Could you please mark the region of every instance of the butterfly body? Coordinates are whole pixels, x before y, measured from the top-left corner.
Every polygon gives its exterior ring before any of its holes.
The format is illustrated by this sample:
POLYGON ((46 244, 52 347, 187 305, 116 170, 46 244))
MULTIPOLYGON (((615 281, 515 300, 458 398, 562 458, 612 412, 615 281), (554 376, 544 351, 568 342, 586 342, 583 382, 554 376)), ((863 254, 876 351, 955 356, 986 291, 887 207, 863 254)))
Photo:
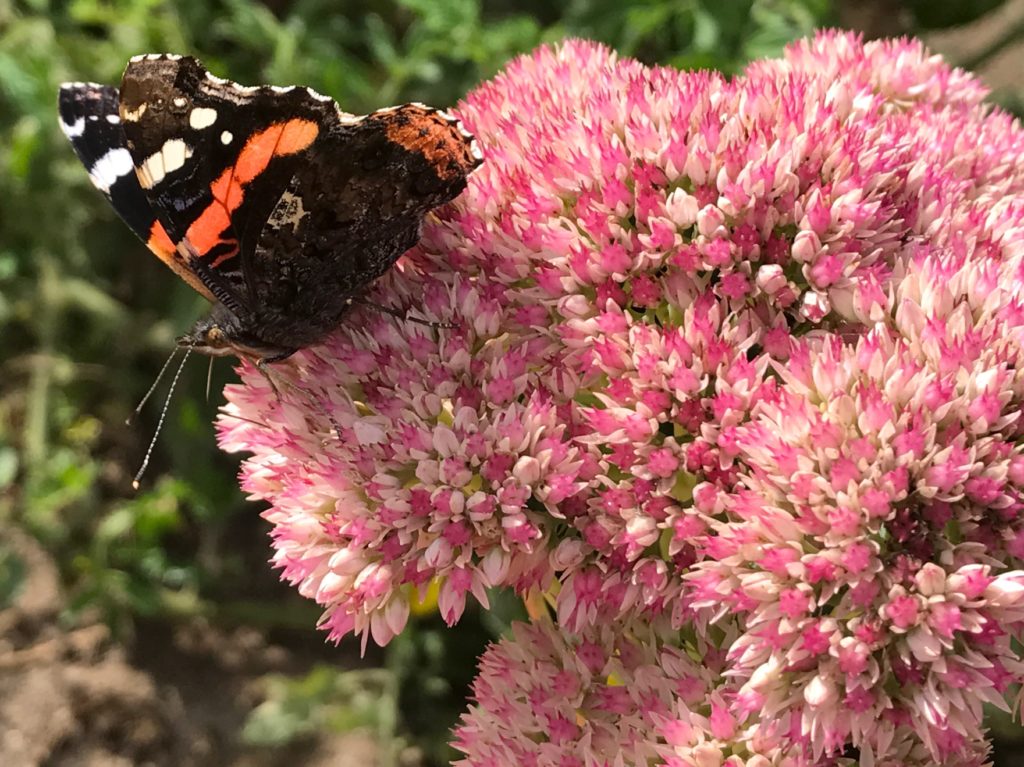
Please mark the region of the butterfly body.
POLYGON ((323 338, 338 325, 349 306, 417 240, 424 215, 460 194, 481 157, 471 138, 449 114, 414 103, 361 116, 344 113, 333 100, 302 87, 244 87, 213 76, 192 57, 153 55, 132 58, 119 88, 76 82, 61 87, 59 106, 62 126, 96 186, 107 195, 116 211, 160 259, 215 305, 178 343, 208 354, 240 354, 264 361, 280 359, 323 338))

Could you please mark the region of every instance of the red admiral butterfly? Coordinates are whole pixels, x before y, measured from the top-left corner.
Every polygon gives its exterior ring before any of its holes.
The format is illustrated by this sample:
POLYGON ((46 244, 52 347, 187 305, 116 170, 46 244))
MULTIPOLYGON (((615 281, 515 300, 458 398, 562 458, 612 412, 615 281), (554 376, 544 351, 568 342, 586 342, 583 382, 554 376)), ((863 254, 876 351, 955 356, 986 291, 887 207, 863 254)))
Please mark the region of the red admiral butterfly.
POLYGON ((316 342, 336 327, 350 304, 418 240, 421 221, 430 210, 453 199, 465 188, 467 177, 482 161, 473 138, 447 113, 418 104, 390 107, 361 117, 343 112, 332 99, 303 87, 245 87, 213 76, 195 58, 167 54, 135 56, 126 68, 120 88, 88 83, 69 83, 60 87, 59 110, 62 127, 95 184, 108 198, 118 214, 161 260, 215 304, 211 314, 178 340, 179 345, 213 355, 238 354, 253 357, 259 364, 280 360, 316 342))

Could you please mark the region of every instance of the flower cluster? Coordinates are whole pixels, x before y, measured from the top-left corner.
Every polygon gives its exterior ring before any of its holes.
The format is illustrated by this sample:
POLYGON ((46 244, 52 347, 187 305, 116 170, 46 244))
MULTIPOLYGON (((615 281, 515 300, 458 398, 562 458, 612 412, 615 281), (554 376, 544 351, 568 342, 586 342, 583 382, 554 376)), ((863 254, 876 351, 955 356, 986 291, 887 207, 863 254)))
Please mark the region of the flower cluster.
MULTIPOLYGON (((513 636, 492 646, 483 656, 472 693, 475 701, 454 734, 453 745, 467 756, 454 766, 501 765, 584 767, 591 765, 659 765, 663 767, 801 767, 819 764, 831 767, 853 767, 859 760, 846 755, 819 761, 808 758, 799 734, 799 716, 788 710, 770 720, 750 705, 736 706, 737 687, 723 679, 724 659, 709 646, 666 646, 652 633, 621 634, 607 627, 595 627, 572 637, 546 623, 513 625, 513 636)), ((934 767, 931 752, 903 725, 879 726, 896 745, 871 762, 879 767, 934 767)), ((977 767, 974 758, 951 758, 949 767, 977 767)))
POLYGON ((863 43, 848 34, 824 33, 732 78, 643 66, 591 43, 570 42, 523 57, 468 96, 457 112, 485 151, 464 195, 426 222, 421 242, 375 290, 374 301, 455 326, 436 330, 362 307, 329 340, 275 367, 269 378, 244 363, 219 424, 223 448, 249 452, 240 481, 252 497, 269 501, 277 567, 325 610, 323 625, 333 639, 352 634, 384 644, 404 628, 416 591, 438 584, 440 612, 453 625, 471 597, 486 607, 491 587, 548 595, 554 623, 522 628, 485 655, 473 707, 456 734, 467 765, 699 765, 982 764, 986 753, 980 704, 1005 700, 1024 675, 1016 644, 1024 632, 1024 425, 1024 129, 983 103, 984 88, 913 41, 863 43), (697 652, 714 662, 700 670, 687 659, 697 652))

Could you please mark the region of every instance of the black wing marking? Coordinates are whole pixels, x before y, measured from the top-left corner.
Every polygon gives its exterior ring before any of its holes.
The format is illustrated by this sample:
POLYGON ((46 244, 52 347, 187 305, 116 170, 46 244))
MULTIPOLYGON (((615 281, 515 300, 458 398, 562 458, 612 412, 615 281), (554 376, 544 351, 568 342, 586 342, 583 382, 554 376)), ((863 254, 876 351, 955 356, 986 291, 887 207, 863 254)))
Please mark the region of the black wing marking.
POLYGON ((138 180, 119 115, 119 91, 113 86, 79 82, 62 84, 59 92, 58 106, 61 128, 70 141, 74 150, 88 172, 93 183, 106 197, 115 211, 138 237, 162 260, 199 292, 212 299, 211 294, 177 251, 174 243, 165 231, 138 180))
POLYGON ((115 87, 89 83, 65 83, 60 88, 58 104, 61 128, 70 141, 75 152, 89 173, 93 183, 108 199, 120 217, 144 242, 148 241, 151 229, 156 217, 137 179, 118 113, 118 92, 115 87))

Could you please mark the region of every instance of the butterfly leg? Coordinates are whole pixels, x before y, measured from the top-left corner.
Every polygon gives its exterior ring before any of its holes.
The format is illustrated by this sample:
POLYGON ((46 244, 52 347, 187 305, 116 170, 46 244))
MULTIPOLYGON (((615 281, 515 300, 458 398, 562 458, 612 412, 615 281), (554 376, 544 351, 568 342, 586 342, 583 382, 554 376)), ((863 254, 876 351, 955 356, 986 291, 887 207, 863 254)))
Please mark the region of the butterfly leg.
POLYGON ((266 357, 254 357, 246 355, 248 359, 252 362, 265 379, 270 387, 279 403, 282 401, 281 390, 275 381, 271 371, 270 364, 281 361, 294 354, 296 350, 290 350, 266 357))
POLYGON ((266 359, 262 358, 258 358, 253 361, 257 369, 263 376, 274 393, 279 404, 282 401, 280 388, 277 385, 272 375, 266 359))
POLYGON ((282 388, 286 388, 303 396, 317 409, 325 416, 334 432, 336 438, 340 438, 341 428, 334 416, 321 400, 308 390, 274 373, 269 366, 272 362, 277 361, 293 354, 294 350, 283 355, 256 359, 255 364, 257 368, 265 377, 275 394, 280 404, 282 400, 281 394, 282 388), (278 381, 273 380, 278 376, 278 381))
POLYGON ((291 349, 289 350, 285 350, 269 356, 259 358, 256 362, 258 367, 267 365, 282 361, 293 355, 298 349, 291 349))
POLYGON ((356 303, 393 316, 401 320, 423 325, 436 329, 449 329, 457 327, 456 323, 448 322, 438 322, 428 320, 411 315, 408 312, 390 307, 374 302, 362 297, 354 297, 349 299, 350 303, 356 303))

